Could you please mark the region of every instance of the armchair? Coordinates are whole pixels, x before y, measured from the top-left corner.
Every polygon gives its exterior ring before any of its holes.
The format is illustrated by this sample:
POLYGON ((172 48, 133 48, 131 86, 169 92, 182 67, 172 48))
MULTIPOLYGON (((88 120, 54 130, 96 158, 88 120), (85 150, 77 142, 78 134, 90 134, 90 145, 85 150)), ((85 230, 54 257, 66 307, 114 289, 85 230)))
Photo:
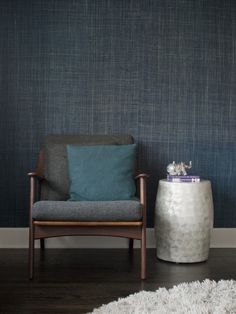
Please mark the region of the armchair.
POLYGON ((29 223, 29 278, 33 280, 34 268, 34 244, 36 239, 40 239, 40 243, 41 249, 44 249, 44 239, 52 237, 69 236, 109 236, 129 238, 129 249, 133 250, 133 239, 141 240, 141 279, 146 279, 146 180, 148 176, 143 173, 138 173, 135 177, 137 184, 137 195, 140 199, 136 201, 72 202, 65 201, 69 198, 69 180, 68 176, 66 146, 67 144, 84 145, 123 145, 132 144, 133 140, 132 136, 126 135, 108 136, 110 135, 49 135, 46 138, 43 146, 39 154, 38 162, 36 171, 28 173, 30 180, 30 200, 29 223), (76 217, 72 216, 76 211, 76 217))

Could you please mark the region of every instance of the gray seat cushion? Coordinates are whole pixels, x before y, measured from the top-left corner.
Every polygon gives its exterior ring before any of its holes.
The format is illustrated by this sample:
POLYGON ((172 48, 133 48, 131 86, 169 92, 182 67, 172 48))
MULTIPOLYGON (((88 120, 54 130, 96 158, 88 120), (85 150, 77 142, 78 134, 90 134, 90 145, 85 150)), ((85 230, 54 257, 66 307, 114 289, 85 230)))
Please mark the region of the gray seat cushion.
POLYGON ((133 200, 125 201, 82 201, 78 202, 64 201, 39 201, 33 204, 33 220, 60 221, 137 221, 141 220, 142 216, 142 206, 139 201, 133 200))

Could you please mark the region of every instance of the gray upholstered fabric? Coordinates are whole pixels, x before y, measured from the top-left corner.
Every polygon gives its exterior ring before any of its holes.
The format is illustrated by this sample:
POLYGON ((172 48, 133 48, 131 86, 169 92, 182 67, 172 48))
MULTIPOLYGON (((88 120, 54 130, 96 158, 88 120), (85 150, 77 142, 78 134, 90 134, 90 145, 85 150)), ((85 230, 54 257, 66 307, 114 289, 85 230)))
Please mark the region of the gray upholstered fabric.
POLYGON ((117 145, 132 144, 133 140, 132 136, 128 135, 60 135, 50 135, 46 137, 43 147, 45 158, 45 176, 47 180, 44 183, 42 187, 42 195, 41 199, 48 200, 59 200, 57 201, 65 200, 69 198, 69 181, 68 172, 66 144, 85 145, 117 145))
POLYGON ((137 221, 141 220, 142 216, 142 206, 139 201, 134 200, 130 201, 102 201, 98 202, 84 201, 79 202, 61 201, 42 201, 36 202, 33 206, 33 219, 38 220, 47 220, 54 221, 52 220, 63 221, 137 221))

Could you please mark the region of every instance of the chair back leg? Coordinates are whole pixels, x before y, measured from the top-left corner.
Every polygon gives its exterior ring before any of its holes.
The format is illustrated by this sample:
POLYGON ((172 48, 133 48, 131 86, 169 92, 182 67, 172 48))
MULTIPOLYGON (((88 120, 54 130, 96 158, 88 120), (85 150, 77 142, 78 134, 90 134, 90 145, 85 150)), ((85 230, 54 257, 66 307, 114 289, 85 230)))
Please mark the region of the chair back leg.
POLYGON ((44 250, 45 248, 45 239, 40 239, 40 246, 41 250, 44 250))
POLYGON ((130 252, 133 251, 133 247, 134 241, 131 237, 129 240, 129 250, 130 252))

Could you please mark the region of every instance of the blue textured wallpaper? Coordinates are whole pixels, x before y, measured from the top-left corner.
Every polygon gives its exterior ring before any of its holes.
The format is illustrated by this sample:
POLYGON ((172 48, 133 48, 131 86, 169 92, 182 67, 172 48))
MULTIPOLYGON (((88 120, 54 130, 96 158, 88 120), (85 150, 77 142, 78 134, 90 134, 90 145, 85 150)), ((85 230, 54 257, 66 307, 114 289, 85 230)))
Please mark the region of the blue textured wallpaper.
POLYGON ((149 184, 149 225, 153 225, 153 212, 158 180, 165 176, 166 165, 173 160, 193 161, 194 172, 212 181, 215 210, 215 227, 236 227, 236 64, 236 0, 152 0, 102 0, 98 1, 48 0, 16 1, 2 0, 0 7, 0 169, 0 226, 26 226, 28 218, 28 200, 29 188, 26 173, 34 167, 40 144, 46 133, 98 133, 102 134, 131 133, 139 144, 139 167, 152 174, 149 184))

